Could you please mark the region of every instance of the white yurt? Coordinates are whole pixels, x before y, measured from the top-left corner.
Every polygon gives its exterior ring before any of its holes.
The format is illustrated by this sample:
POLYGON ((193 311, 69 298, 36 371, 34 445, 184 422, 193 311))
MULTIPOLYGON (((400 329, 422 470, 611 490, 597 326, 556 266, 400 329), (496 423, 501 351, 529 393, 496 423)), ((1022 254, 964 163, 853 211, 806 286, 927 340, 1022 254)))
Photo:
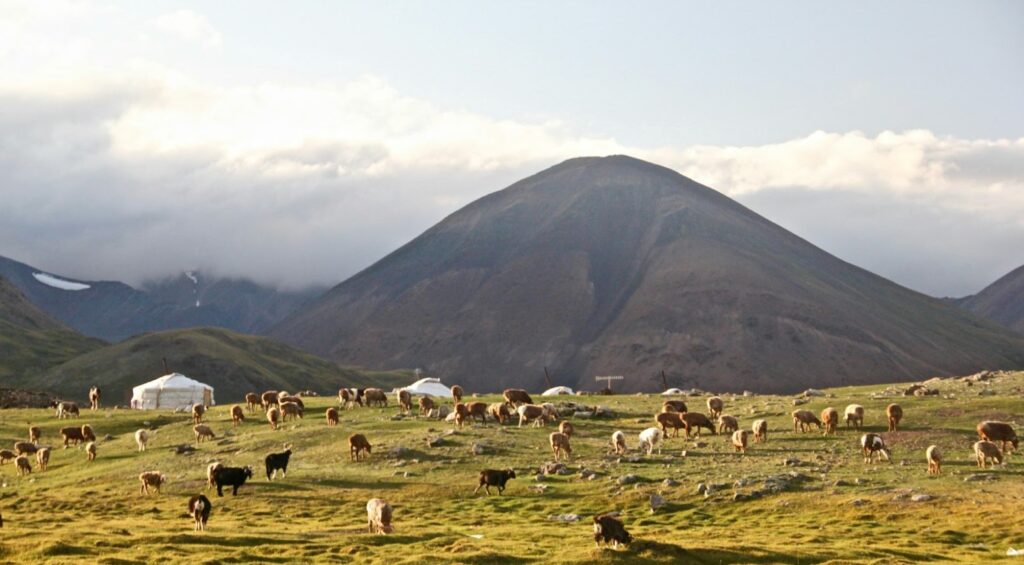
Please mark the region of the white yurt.
POLYGON ((678 388, 670 388, 661 393, 663 396, 681 395, 685 394, 684 391, 678 388))
POLYGON ((130 406, 134 409, 176 409, 200 403, 210 406, 214 404, 213 391, 212 387, 178 373, 171 373, 133 388, 133 394, 130 406))
POLYGON ((450 388, 442 383, 439 378, 423 378, 400 390, 407 390, 411 395, 429 395, 434 397, 451 398, 452 394, 450 388))
POLYGON ((571 395, 575 395, 574 391, 570 388, 565 386, 557 386, 544 391, 541 396, 571 395))

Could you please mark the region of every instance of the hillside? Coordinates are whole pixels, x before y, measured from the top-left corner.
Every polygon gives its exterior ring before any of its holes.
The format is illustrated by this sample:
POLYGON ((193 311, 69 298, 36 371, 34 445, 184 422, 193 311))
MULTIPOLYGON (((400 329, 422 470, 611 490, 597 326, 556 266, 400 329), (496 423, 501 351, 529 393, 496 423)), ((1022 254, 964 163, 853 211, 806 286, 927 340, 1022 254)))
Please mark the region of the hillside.
POLYGON ((1024 334, 1024 265, 1002 277, 975 295, 959 300, 959 306, 977 315, 999 323, 1020 333, 1024 334))
POLYGON ((86 337, 63 326, 32 305, 18 289, 4 278, 0 276, 0 383, 7 385, 18 383, 29 376, 66 361, 76 356, 106 345, 99 340, 86 337))
POLYGON ((251 336, 214 328, 202 328, 144 334, 75 358, 25 383, 27 387, 58 392, 69 398, 85 398, 90 386, 99 385, 110 402, 126 404, 132 387, 164 374, 162 359, 166 358, 170 369, 214 386, 217 401, 223 404, 240 401, 245 393, 270 389, 294 391, 311 389, 322 394, 335 395, 340 386, 371 386, 377 384, 389 385, 396 380, 404 383, 412 380, 409 373, 375 373, 339 367, 333 363, 266 338, 251 336))
POLYGON ((595 389, 594 375, 626 375, 622 390, 660 390, 662 369, 672 386, 697 386, 719 390, 792 391, 806 388, 971 372, 982 367, 1024 367, 1024 339, 1000 327, 893 283, 832 256, 719 193, 663 167, 624 156, 572 159, 467 205, 398 250, 333 289, 274 328, 270 335, 342 363, 381 368, 422 367, 452 382, 492 392, 507 386, 542 387, 544 366, 550 368, 555 383, 585 389, 595 389))

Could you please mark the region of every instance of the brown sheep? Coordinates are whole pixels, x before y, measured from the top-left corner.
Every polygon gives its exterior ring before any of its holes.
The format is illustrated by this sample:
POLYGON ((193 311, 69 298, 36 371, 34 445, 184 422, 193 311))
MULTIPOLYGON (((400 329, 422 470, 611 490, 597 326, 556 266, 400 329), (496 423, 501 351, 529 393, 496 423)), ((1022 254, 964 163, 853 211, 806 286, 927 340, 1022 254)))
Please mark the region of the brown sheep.
POLYGON ((464 389, 459 385, 453 385, 451 388, 451 393, 453 398, 453 402, 457 404, 461 402, 464 395, 464 389))
POLYGON ((997 445, 992 442, 982 440, 974 443, 973 448, 979 468, 985 469, 987 460, 992 460, 993 464, 1003 464, 1003 454, 997 445))
POLYGON ((192 405, 192 416, 194 424, 198 424, 202 423, 203 419, 206 409, 205 405, 199 403, 192 405))
POLYGON ((549 436, 550 445, 554 455, 555 461, 559 461, 562 455, 564 455, 569 459, 571 459, 572 452, 569 435, 559 432, 552 432, 549 436))
POLYGON ((730 415, 720 415, 718 419, 718 434, 731 434, 739 429, 738 419, 730 415))
POLYGON ((362 455, 365 451, 365 457, 368 458, 371 454, 372 447, 365 436, 362 434, 354 434, 349 437, 350 455, 351 459, 358 462, 362 457, 362 455))
POLYGON ((412 404, 411 395, 408 391, 404 389, 399 389, 396 394, 398 403, 403 413, 407 413, 411 412, 412 404))
POLYGON ((330 407, 326 409, 325 415, 328 426, 334 426, 338 425, 339 421, 339 414, 336 408, 330 407))
POLYGON ((512 406, 517 407, 521 404, 533 404, 532 399, 526 391, 521 389, 505 389, 503 392, 503 396, 506 402, 512 406))
POLYGON ((861 405, 851 404, 846 407, 845 412, 845 424, 848 429, 852 423, 855 429, 861 429, 863 425, 864 415, 864 409, 861 405))
POLYGON ((897 431, 898 426, 903 416, 903 409, 897 404, 889 404, 886 409, 886 413, 888 418, 888 431, 892 432, 897 431))
POLYGON ((46 447, 42 447, 35 453, 36 457, 37 465, 40 471, 46 470, 49 460, 50 454, 50 448, 46 447))
POLYGON ((672 437, 678 437, 678 430, 681 428, 685 429, 688 437, 689 430, 689 426, 682 416, 686 413, 672 412, 663 412, 655 415, 656 422, 662 429, 667 438, 669 434, 669 427, 672 427, 672 437))
POLYGON ((159 471, 148 471, 140 474, 139 479, 141 483, 140 493, 149 494, 151 486, 158 493, 160 493, 161 486, 166 483, 166 478, 164 474, 159 471))
POLYGON ((481 424, 486 425, 486 419, 488 411, 488 405, 483 402, 471 402, 466 404, 467 411, 469 417, 475 420, 479 420, 481 424))
POLYGON ((373 498, 368 501, 366 506, 368 521, 368 533, 374 533, 387 534, 393 531, 391 523, 393 515, 393 510, 390 504, 385 500, 378 498, 373 498))
POLYGON ((708 399, 706 403, 709 411, 710 419, 717 419, 721 414, 724 407, 724 401, 719 397, 715 396, 708 399))
POLYGON ((732 443, 736 451, 743 453, 746 451, 748 443, 748 436, 750 432, 746 430, 736 430, 732 435, 732 443))
POLYGON ((238 405, 234 405, 231 409, 231 416, 233 427, 236 427, 240 424, 244 422, 245 418, 244 411, 242 407, 238 405))
POLYGON ((69 418, 72 416, 77 417, 80 415, 79 408, 75 402, 65 401, 58 401, 56 404, 56 415, 58 419, 69 418))
POLYGON ((818 429, 822 429, 822 423, 813 413, 807 410, 797 410, 792 412, 794 432, 797 432, 798 428, 801 433, 809 430, 812 425, 816 425, 818 429))
POLYGON ((668 400, 663 403, 662 412, 675 412, 684 413, 688 411, 687 406, 684 401, 678 400, 668 400))
POLYGON ((19 455, 15 460, 15 465, 17 470, 17 474, 20 476, 27 474, 31 474, 32 470, 31 465, 29 459, 26 455, 19 455))
POLYGON ((838 411, 832 407, 826 407, 821 413, 821 420, 824 426, 824 430, 823 435, 834 435, 837 433, 838 419, 839 418, 838 411))
POLYGON ((304 410, 305 408, 304 402, 301 397, 292 395, 285 395, 279 397, 279 405, 287 402, 291 402, 297 404, 300 408, 304 410))
POLYGON ((574 427, 572 423, 567 421, 562 421, 559 425, 558 432, 562 433, 571 438, 574 433, 574 427))
POLYGON ((0 464, 3 464, 9 461, 14 461, 18 455, 18 454, 13 451, 4 449, 5 450, 0 450, 0 464))
POLYGON ((100 387, 92 386, 89 391, 90 409, 94 411, 99 409, 101 396, 101 392, 100 387))
POLYGON ((255 413, 256 407, 261 405, 260 396, 253 392, 248 392, 245 396, 247 407, 250 413, 255 413))
POLYGON ((460 402, 454 405, 454 420, 457 427, 462 428, 466 419, 468 418, 469 413, 466 405, 460 402))
POLYGON ((277 406, 272 406, 266 413, 267 420, 272 430, 276 430, 279 422, 280 422, 280 412, 277 406))
POLYGON ((90 425, 86 424, 81 426, 81 430, 82 436, 85 441, 96 441, 96 437, 90 425))
POLYGON ((212 429, 208 425, 202 424, 198 424, 193 427, 193 429, 196 441, 199 443, 209 439, 215 439, 215 435, 212 429))
POLYGON ((293 421, 297 417, 301 420, 304 415, 304 411, 302 407, 293 402, 282 402, 280 405, 280 412, 282 417, 282 421, 287 421, 290 417, 293 421))
POLYGON ((768 424, 766 420, 762 419, 753 421, 752 428, 755 443, 762 442, 767 442, 768 424))
POLYGON ((696 432, 697 437, 700 437, 700 432, 701 428, 705 428, 714 435, 717 433, 713 422, 706 416, 702 414, 693 412, 686 412, 681 415, 681 417, 686 423, 687 439, 691 430, 696 432))
POLYGON ((378 388, 367 388, 362 395, 366 406, 372 406, 376 405, 382 407, 387 407, 387 394, 382 390, 378 388))
POLYGON ((487 409, 491 415, 498 423, 503 425, 511 416, 510 412, 508 408, 508 404, 504 402, 490 404, 487 409))
POLYGON ((97 453, 96 441, 92 441, 86 444, 85 449, 87 456, 87 461, 94 461, 96 457, 97 453))
POLYGON ((1015 431, 1012 425, 1004 422, 990 421, 983 421, 977 425, 976 429, 979 439, 994 442, 1000 442, 1002 450, 1007 453, 1008 443, 1016 450, 1019 446, 1019 442, 1015 431))
POLYGON ((261 394, 260 399, 261 405, 265 411, 272 405, 276 406, 278 403, 278 391, 269 390, 261 394))
POLYGON ((435 408, 435 404, 432 397, 424 395, 420 397, 418 401, 418 405, 420 410, 420 415, 427 415, 435 408))
POLYGON ((931 445, 926 450, 926 457, 928 465, 928 475, 937 475, 941 474, 941 468, 942 454, 936 445, 931 445))
POLYGON ((60 429, 60 434, 63 439, 64 448, 67 448, 70 443, 78 444, 85 441, 85 438, 82 433, 82 429, 79 427, 65 427, 60 429))
POLYGON ((546 424, 545 410, 541 406, 529 404, 519 405, 517 409, 517 413, 519 416, 519 422, 518 427, 522 427, 524 422, 533 421, 534 426, 540 426, 546 424))
POLYGON ((29 441, 37 445, 41 437, 41 428, 33 426, 29 428, 29 441))

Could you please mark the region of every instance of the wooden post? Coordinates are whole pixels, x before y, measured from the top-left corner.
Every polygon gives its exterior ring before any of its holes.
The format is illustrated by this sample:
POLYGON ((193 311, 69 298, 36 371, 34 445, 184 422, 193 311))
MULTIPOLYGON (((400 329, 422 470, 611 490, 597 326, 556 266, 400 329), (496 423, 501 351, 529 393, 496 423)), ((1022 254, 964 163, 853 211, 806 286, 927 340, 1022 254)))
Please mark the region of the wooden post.
POLYGON ((170 372, 166 358, 167 357, 163 357, 162 360, 164 370, 164 374, 170 374, 170 372))
POLYGON ((661 373, 663 384, 666 390, 669 388, 667 378, 664 370, 662 370, 661 373))
POLYGON ((552 388, 552 386, 550 378, 547 367, 545 365, 544 370, 545 379, 548 388, 552 388))

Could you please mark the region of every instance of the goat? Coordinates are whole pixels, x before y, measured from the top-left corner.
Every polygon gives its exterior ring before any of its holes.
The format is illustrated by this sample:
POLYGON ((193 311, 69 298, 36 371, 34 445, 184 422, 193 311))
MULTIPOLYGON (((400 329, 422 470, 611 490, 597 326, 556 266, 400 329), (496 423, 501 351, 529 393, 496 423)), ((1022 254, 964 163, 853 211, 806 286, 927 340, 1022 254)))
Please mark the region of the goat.
POLYGON ((304 411, 305 407, 304 402, 301 397, 293 395, 285 395, 279 397, 279 405, 287 402, 291 402, 296 404, 304 411))
POLYGON ((58 401, 55 403, 56 411, 56 415, 58 419, 69 418, 72 416, 77 417, 80 415, 78 406, 75 402, 65 401, 58 401))
POLYGON ((350 450, 350 458, 354 461, 358 461, 361 459, 364 452, 367 459, 371 454, 372 445, 371 445, 363 434, 353 434, 348 439, 350 450))
POLYGON ((60 429, 60 435, 62 436, 64 448, 66 449, 70 443, 78 444, 85 441, 85 438, 80 427, 65 427, 60 429))
POLYGON ((891 455, 891 451, 885 444, 884 440, 880 435, 872 433, 863 434, 860 441, 862 451, 866 463, 870 463, 873 459, 883 457, 890 463, 892 463, 891 455))
POLYGON ((254 413, 257 406, 261 405, 260 396, 253 392, 250 392, 245 395, 246 404, 248 409, 250 413, 254 413))
POLYGON ((328 407, 325 412, 326 421, 328 426, 334 426, 338 425, 339 421, 339 414, 336 408, 332 407, 328 407))
POLYGON ((500 424, 503 425, 511 416, 507 402, 501 402, 499 403, 494 403, 489 405, 488 410, 493 418, 500 424))
POLYGON ((418 400, 418 404, 421 415, 427 415, 435 408, 435 404, 433 398, 427 395, 423 395, 418 400))
POLYGON ((188 504, 188 511, 194 522, 194 531, 204 531, 209 518, 210 513, 212 509, 212 504, 208 498, 201 494, 190 497, 188 504))
POLYGON ((928 475, 937 475, 941 474, 941 470, 942 454, 936 445, 931 445, 926 450, 926 457, 928 465, 928 475))
POLYGON ((273 406, 267 411, 266 416, 269 424, 272 430, 276 430, 280 419, 280 410, 275 406, 273 406))
POLYGON ((846 427, 849 428, 852 423, 857 430, 861 429, 863 425, 864 415, 864 409, 861 405, 855 404, 850 404, 845 409, 844 414, 846 427))
POLYGON ((141 452, 146 450, 149 438, 148 431, 144 429, 140 429, 135 432, 134 438, 137 444, 137 451, 141 452))
POLYGON ((283 452, 268 454, 265 458, 265 464, 267 480, 269 481, 276 477, 278 469, 281 471, 282 478, 286 478, 287 469, 290 457, 292 452, 290 444, 285 444, 283 452))
POLYGON ((304 409, 296 403, 290 401, 280 402, 280 412, 282 417, 282 421, 287 421, 289 417, 293 420, 297 417, 301 420, 304 416, 304 409))
POLYGON ((562 433, 571 438, 575 431, 572 423, 567 421, 562 421, 559 425, 559 432, 562 433))
POLYGON ((812 425, 817 426, 818 430, 822 428, 822 423, 813 413, 807 410, 797 410, 792 412, 794 433, 798 431, 798 426, 801 433, 808 431, 812 425))
MULTIPOLYGON (((16 441, 13 445, 14 452, 18 455, 31 455, 37 452, 38 446, 33 443, 21 441, 16 441)), ((78 433, 80 434, 80 430, 77 428, 72 428, 78 433)))
POLYGON ((1014 429, 1010 424, 1004 422, 990 421, 983 421, 977 425, 976 429, 979 439, 994 442, 1000 442, 1003 451, 1007 452, 1007 444, 1011 444, 1015 451, 1019 446, 1018 438, 1014 429))
POLYGON ((736 451, 743 453, 746 451, 748 443, 748 436, 750 432, 746 430, 735 430, 732 435, 732 443, 736 451))
POLYGON ((987 460, 991 459, 994 464, 1003 464, 1003 454, 997 445, 992 442, 982 440, 974 443, 973 448, 977 461, 978 467, 985 469, 987 460))
POLYGON ((193 429, 196 441, 199 443, 209 439, 215 439, 215 435, 212 429, 208 425, 202 424, 198 424, 193 427, 193 429))
POLYGON ((656 422, 662 429, 666 437, 668 436, 668 430, 670 426, 673 430, 672 437, 678 437, 678 429, 683 428, 688 432, 689 431, 687 422, 681 417, 686 413, 682 413, 674 412, 662 412, 655 415, 656 422))
POLYGON ((18 476, 22 476, 26 474, 31 474, 32 468, 29 459, 26 455, 19 455, 15 460, 15 464, 17 471, 18 476))
POLYGON ((260 399, 261 405, 264 410, 268 410, 272 404, 275 406, 278 404, 278 391, 269 390, 261 394, 260 399))
POLYGON ((50 454, 50 448, 46 447, 42 447, 35 453, 36 457, 37 465, 40 471, 46 470, 49 460, 50 454))
POLYGON ((97 453, 97 447, 95 441, 91 441, 86 444, 85 449, 87 456, 87 461, 91 461, 95 460, 97 453))
POLYGON ((768 432, 768 424, 766 420, 762 419, 753 421, 752 428, 755 443, 762 442, 767 442, 768 432))
POLYGON ((464 389, 459 385, 454 385, 450 388, 454 403, 458 404, 461 402, 464 395, 464 389))
POLYGON ((0 464, 6 463, 6 462, 15 460, 18 454, 13 451, 4 449, 0 451, 0 464))
POLYGON ((718 417, 718 434, 731 434, 739 429, 738 419, 730 415, 723 414, 718 417))
POLYGON ((886 412, 888 420, 888 431, 892 432, 897 431, 898 426, 903 416, 903 409, 897 404, 889 404, 886 409, 886 412))
POLYGON ((373 498, 368 501, 366 507, 368 522, 368 533, 390 534, 393 530, 391 523, 393 515, 393 510, 390 504, 385 500, 378 498, 373 498))
POLYGON ((382 407, 387 407, 387 396, 385 392, 378 388, 366 388, 363 394, 364 401, 367 406, 372 406, 376 405, 382 407))
POLYGON ((195 424, 199 424, 203 422, 203 417, 206 411, 206 406, 200 403, 197 403, 192 406, 192 410, 191 410, 193 422, 195 424))
POLYGON ((217 487, 218 496, 223 496, 222 490, 225 485, 232 487, 232 496, 236 496, 238 488, 245 484, 246 480, 252 477, 253 473, 251 466, 241 467, 222 467, 214 472, 214 481, 217 487))
POLYGON ((238 405, 234 405, 231 409, 231 416, 233 427, 236 427, 240 424, 244 422, 245 418, 244 411, 242 407, 238 405))
POLYGON ((663 403, 662 410, 664 412, 675 412, 684 413, 688 411, 687 406, 684 401, 678 400, 668 400, 663 403))
POLYGON ((569 436, 560 432, 554 432, 549 435, 549 442, 554 455, 555 461, 559 461, 563 454, 569 459, 571 459, 572 453, 569 436))
POLYGON ((518 427, 522 427, 523 423, 533 420, 533 426, 540 426, 546 424, 546 418, 545 411, 543 407, 531 404, 525 404, 518 406, 517 411, 519 418, 519 422, 518 427))
POLYGON ((343 408, 347 409, 355 407, 356 404, 362 406, 362 397, 353 391, 355 389, 340 388, 338 395, 339 403, 343 408))
POLYGON ((90 409, 94 411, 99 409, 101 396, 101 392, 100 387, 92 386, 89 391, 90 409))
POLYGON ((42 433, 40 428, 32 425, 29 429, 29 437, 28 441, 38 445, 42 433))
POLYGON ((612 448, 615 453, 620 455, 625 454, 626 450, 627 450, 625 434, 621 431, 618 430, 612 433, 611 440, 612 448))
POLYGON ((149 494, 151 487, 155 489, 157 493, 160 493, 161 486, 166 483, 166 476, 159 471, 148 471, 140 474, 139 479, 141 483, 140 493, 149 494))
POLYGON ((503 392, 503 397, 507 403, 515 407, 521 404, 533 404, 532 399, 526 391, 521 389, 505 389, 503 392))
POLYGON ((709 413, 711 419, 715 419, 720 416, 724 407, 724 401, 719 397, 715 396, 708 399, 706 402, 709 413))
POLYGON ((454 419, 457 427, 462 428, 466 419, 468 418, 468 410, 465 404, 459 402, 454 405, 454 419))
POLYGON ((602 539, 606 546, 610 541, 617 550, 619 544, 629 545, 633 540, 632 536, 626 530, 623 523, 619 520, 611 515, 606 514, 593 517, 594 527, 594 538, 596 547, 600 548, 602 539))
POLYGON ((664 434, 660 428, 651 427, 644 430, 638 435, 640 447, 642 449, 646 449, 648 456, 652 455, 654 449, 657 447, 660 456, 661 453, 661 444, 664 437, 664 434))
POLYGON ((681 417, 687 424, 686 429, 687 437, 689 437, 689 432, 695 429, 697 437, 700 437, 700 429, 704 428, 710 431, 713 435, 717 433, 714 425, 708 417, 702 414, 693 412, 686 412, 681 415, 681 417))
POLYGON ((85 424, 81 426, 81 430, 82 436, 85 441, 96 441, 96 437, 90 425, 85 424))
POLYGON ((487 404, 483 402, 471 402, 466 404, 469 417, 475 420, 477 419, 484 425, 486 425, 486 417, 488 410, 487 404))
POLYGON ((480 488, 484 488, 487 495, 491 495, 490 487, 495 486, 498 490, 498 494, 501 495, 505 489, 508 480, 516 478, 515 470, 511 469, 501 470, 485 469, 480 472, 479 479, 479 484, 472 494, 477 494, 480 488))
POLYGON ((821 420, 824 426, 824 430, 823 435, 828 435, 830 434, 834 435, 837 433, 838 419, 839 418, 838 411, 832 407, 826 407, 821 413, 821 420))
POLYGON ((402 412, 407 413, 411 412, 412 403, 411 399, 411 395, 406 389, 401 389, 396 392, 398 402, 402 412))

